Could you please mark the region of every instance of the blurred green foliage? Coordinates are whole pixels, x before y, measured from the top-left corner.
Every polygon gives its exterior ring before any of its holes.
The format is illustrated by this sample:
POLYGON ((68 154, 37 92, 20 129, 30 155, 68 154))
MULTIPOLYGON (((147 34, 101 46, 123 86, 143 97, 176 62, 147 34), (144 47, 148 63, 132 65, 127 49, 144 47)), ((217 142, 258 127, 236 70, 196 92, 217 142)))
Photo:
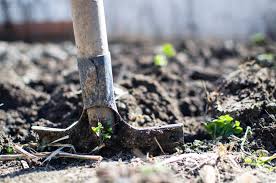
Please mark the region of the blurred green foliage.
POLYGON ((165 43, 167 44, 163 44, 162 47, 162 51, 165 56, 169 58, 171 58, 175 56, 176 54, 176 53, 175 49, 173 45, 169 43, 165 43))
POLYGON ((276 168, 272 163, 272 161, 276 159, 276 154, 275 154, 271 156, 269 154, 266 150, 257 150, 251 155, 247 156, 243 159, 244 163, 252 166, 257 167, 265 168, 271 171, 275 170, 276 168))
POLYGON ((257 45, 261 45, 265 44, 266 40, 266 36, 262 33, 257 33, 253 35, 252 35, 250 39, 252 41, 250 42, 257 45))
POLYGON ((167 65, 168 63, 166 56, 165 56, 161 54, 157 54, 156 56, 155 54, 154 61, 154 65, 162 67, 167 65))
POLYGON ((175 49, 173 45, 169 43, 165 43, 167 44, 163 44, 161 48, 161 53, 155 55, 154 58, 154 65, 159 67, 163 67, 167 65, 168 63, 168 59, 173 57, 177 54, 176 53, 175 49))

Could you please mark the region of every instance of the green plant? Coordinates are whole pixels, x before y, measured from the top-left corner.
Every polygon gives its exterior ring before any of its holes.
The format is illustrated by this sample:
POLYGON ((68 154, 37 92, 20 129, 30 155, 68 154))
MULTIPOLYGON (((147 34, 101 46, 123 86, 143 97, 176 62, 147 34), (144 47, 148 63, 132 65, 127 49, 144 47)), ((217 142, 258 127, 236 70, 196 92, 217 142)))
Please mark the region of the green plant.
POLYGON ((273 169, 274 171, 276 167, 274 167, 271 163, 272 161, 276 159, 276 154, 269 156, 269 153, 267 151, 263 150, 257 150, 255 153, 249 156, 247 156, 243 159, 245 164, 247 164, 252 166, 265 168, 272 171, 273 169))
POLYGON ((0 146, 0 154, 14 154, 14 148, 10 145, 3 145, 5 146, 0 146))
POLYGON ((162 67, 162 66, 166 66, 168 63, 166 56, 160 54, 156 54, 158 55, 155 55, 154 60, 154 65, 162 67))
POLYGON ((261 54, 256 57, 256 61, 259 65, 264 66, 272 67, 276 68, 276 64, 275 59, 276 58, 274 54, 272 53, 264 53, 262 54, 261 54))
POLYGON ((5 149, 6 153, 9 154, 14 154, 14 150, 12 146, 7 146, 5 149))
POLYGON ((173 45, 169 43, 165 43, 167 44, 163 44, 162 47, 162 51, 165 56, 169 58, 173 57, 177 54, 176 53, 175 49, 173 45))
POLYGON ((257 59, 260 61, 269 61, 270 62, 274 60, 275 56, 274 54, 270 53, 263 53, 265 54, 261 54, 257 56, 257 59))
POLYGON ((101 122, 98 122, 97 126, 96 127, 92 127, 91 129, 93 133, 94 133, 100 138, 102 142, 104 142, 109 139, 111 138, 112 133, 112 129, 111 127, 105 128, 103 126, 101 122))
POLYGON ((241 134, 243 130, 241 126, 240 128, 240 122, 235 120, 229 115, 221 115, 223 116, 219 116, 218 118, 204 124, 204 126, 208 133, 214 138, 220 137, 220 136, 224 137, 228 137, 231 135, 237 135, 241 134))
POLYGON ((161 53, 154 56, 154 65, 161 67, 166 66, 168 64, 168 60, 166 59, 174 57, 176 54, 176 52, 172 44, 167 43, 162 45, 162 51, 161 53))
POLYGON ((257 33, 253 35, 252 35, 250 39, 253 44, 261 45, 265 43, 266 41, 266 36, 262 33, 257 33))
POLYGON ((1 146, 3 145, 0 145, 0 154, 14 154, 14 150, 13 146, 9 144, 4 144, 6 145, 1 146))

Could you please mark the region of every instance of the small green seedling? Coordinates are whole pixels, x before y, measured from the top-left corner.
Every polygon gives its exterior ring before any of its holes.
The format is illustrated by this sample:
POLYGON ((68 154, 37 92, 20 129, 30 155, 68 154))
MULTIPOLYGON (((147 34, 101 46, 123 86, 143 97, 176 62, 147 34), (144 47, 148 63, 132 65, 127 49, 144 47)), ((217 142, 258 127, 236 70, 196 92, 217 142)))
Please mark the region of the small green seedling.
POLYGON ((258 55, 256 58, 257 63, 261 65, 262 66, 270 66, 268 67, 276 66, 275 57, 276 56, 272 53, 265 53, 258 55))
POLYGON ((252 35, 250 39, 252 43, 257 45, 261 45, 265 44, 266 40, 266 36, 262 33, 257 33, 253 35, 252 35))
POLYGON ((171 58, 175 56, 176 54, 176 53, 175 49, 173 45, 169 43, 165 43, 167 44, 163 44, 162 47, 162 51, 165 56, 169 58, 171 58))
POLYGON ((265 54, 261 54, 257 56, 257 59, 260 61, 267 61, 272 62, 274 60, 275 56, 274 54, 270 53, 263 53, 265 54))
POLYGON ((92 131, 99 137, 100 136, 103 129, 104 129, 101 123, 99 122, 98 121, 98 126, 94 127, 92 127, 92 131))
POLYGON ((162 52, 159 54, 155 55, 154 60, 154 65, 161 67, 166 66, 168 63, 168 58, 171 58, 175 56, 176 54, 176 52, 172 44, 167 43, 162 45, 162 52))
POLYGON ((231 135, 239 135, 241 134, 243 130, 241 126, 240 128, 240 123, 239 121, 235 121, 230 115, 223 115, 215 119, 210 122, 205 123, 204 126, 207 131, 214 139, 218 137, 228 137, 231 135))
POLYGON ((276 159, 276 154, 269 156, 268 152, 264 150, 257 150, 255 153, 250 156, 245 157, 244 159, 244 163, 255 167, 265 168, 271 171, 275 170, 276 168, 271 163, 272 161, 276 159))
POLYGON ((154 65, 161 67, 166 66, 168 63, 166 56, 160 54, 156 54, 158 55, 155 55, 154 60, 154 65))
POLYGON ((5 149, 6 153, 9 154, 14 154, 14 150, 13 147, 9 146, 8 145, 5 149))
POLYGON ((14 150, 12 146, 8 145, 3 145, 5 146, 0 146, 0 153, 7 154, 14 154, 14 150))
POLYGON ((112 129, 111 127, 105 128, 103 126, 101 122, 98 122, 98 125, 95 127, 93 127, 91 128, 93 133, 95 133, 100 139, 101 137, 101 141, 104 142, 109 139, 111 138, 112 133, 112 129))
POLYGON ((5 145, 1 146, 0 144, 0 154, 14 154, 14 148, 10 145, 5 145))

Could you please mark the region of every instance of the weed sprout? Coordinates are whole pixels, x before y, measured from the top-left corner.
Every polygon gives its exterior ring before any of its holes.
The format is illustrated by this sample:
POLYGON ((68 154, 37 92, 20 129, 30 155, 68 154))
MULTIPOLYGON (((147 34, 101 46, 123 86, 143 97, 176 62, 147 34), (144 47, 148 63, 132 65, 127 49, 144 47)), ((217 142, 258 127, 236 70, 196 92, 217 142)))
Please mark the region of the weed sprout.
POLYGON ((175 56, 176 54, 175 48, 174 48, 172 44, 168 43, 162 45, 162 49, 161 53, 154 56, 154 65, 161 67, 166 66, 168 63, 168 58, 171 58, 175 56))
POLYGON ((111 138, 112 133, 112 129, 111 127, 105 128, 103 126, 101 122, 98 122, 97 126, 96 127, 92 127, 91 129, 93 133, 95 133, 100 139, 101 137, 102 142, 103 142, 111 138))
POLYGON ((250 38, 251 42, 252 43, 257 45, 261 45, 265 44, 266 40, 266 36, 262 33, 257 33, 255 34, 250 38))
POLYGON ((167 44, 163 44, 162 49, 163 54, 167 57, 170 58, 174 57, 176 54, 176 52, 174 46, 172 44, 166 43, 167 44))
POLYGON ((235 120, 229 115, 221 115, 223 116, 219 116, 218 118, 204 124, 204 126, 207 131, 214 139, 221 136, 222 137, 228 137, 232 135, 239 135, 242 133, 243 129, 244 128, 240 127, 240 122, 235 120))

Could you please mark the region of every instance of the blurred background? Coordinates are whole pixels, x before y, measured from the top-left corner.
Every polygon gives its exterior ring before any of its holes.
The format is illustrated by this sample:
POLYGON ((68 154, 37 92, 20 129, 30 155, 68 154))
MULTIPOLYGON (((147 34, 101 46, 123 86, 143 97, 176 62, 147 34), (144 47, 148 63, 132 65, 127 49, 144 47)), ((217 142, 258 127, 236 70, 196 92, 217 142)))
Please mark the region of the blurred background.
MULTIPOLYGON (((210 37, 226 39, 246 39, 251 35, 257 33, 267 34, 272 39, 276 38, 276 0, 183 0, 105 0, 105 7, 109 39, 161 39, 176 39, 188 37, 193 38, 203 38, 210 37)), ((40 41, 47 40, 55 41, 73 39, 73 34, 71 20, 71 15, 70 0, 0 0, 0 40, 9 40, 40 41)))

